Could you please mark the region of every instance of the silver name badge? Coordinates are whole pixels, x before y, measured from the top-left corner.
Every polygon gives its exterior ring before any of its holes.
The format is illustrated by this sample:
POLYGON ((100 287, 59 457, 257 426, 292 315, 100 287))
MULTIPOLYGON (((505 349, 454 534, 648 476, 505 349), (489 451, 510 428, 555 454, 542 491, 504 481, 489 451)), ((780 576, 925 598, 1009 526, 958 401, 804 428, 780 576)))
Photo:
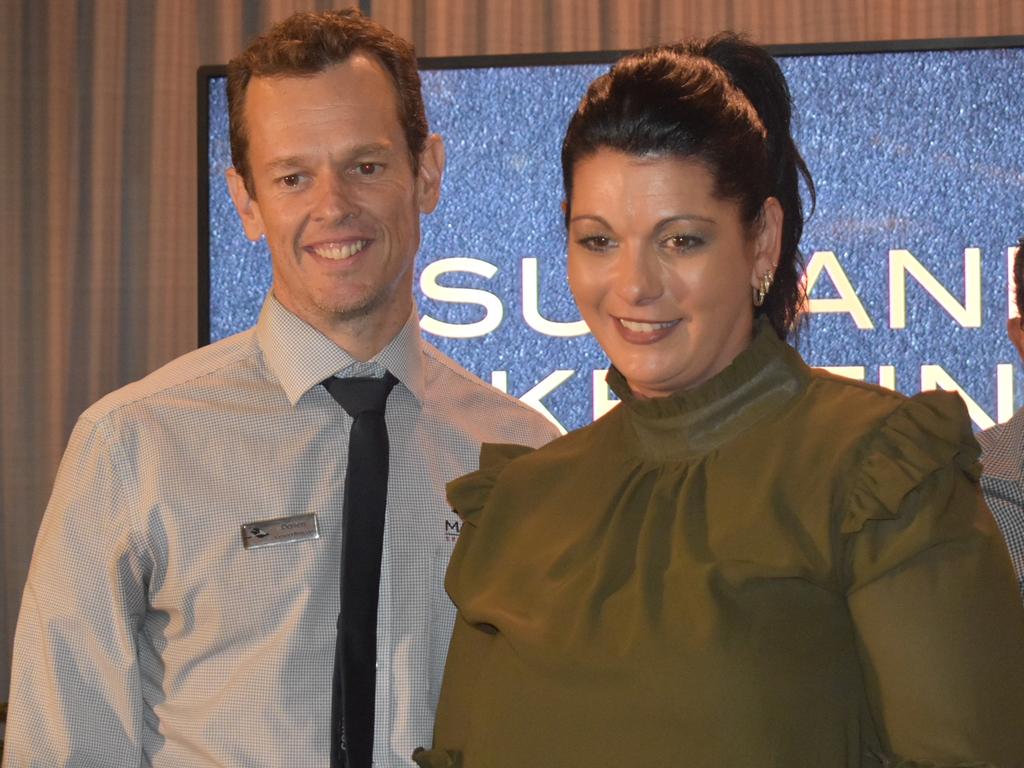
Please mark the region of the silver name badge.
POLYGON ((320 537, 316 514, 306 514, 242 524, 241 532, 244 549, 252 549, 293 542, 318 539, 320 537))

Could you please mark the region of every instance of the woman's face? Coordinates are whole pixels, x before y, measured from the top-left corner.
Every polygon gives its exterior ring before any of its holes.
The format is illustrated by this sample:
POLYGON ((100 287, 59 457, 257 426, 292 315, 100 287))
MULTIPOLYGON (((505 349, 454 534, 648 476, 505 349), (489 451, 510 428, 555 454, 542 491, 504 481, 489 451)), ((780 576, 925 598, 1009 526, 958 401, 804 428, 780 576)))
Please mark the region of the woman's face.
POLYGON ((582 316, 616 368, 623 374, 635 396, 647 397, 665 396, 697 386, 723 370, 750 343, 753 319, 752 290, 765 272, 773 273, 778 259, 782 212, 775 198, 766 200, 760 219, 750 228, 743 224, 738 203, 714 196, 714 178, 701 161, 668 156, 636 156, 604 148, 575 164, 569 227, 569 282, 582 316))

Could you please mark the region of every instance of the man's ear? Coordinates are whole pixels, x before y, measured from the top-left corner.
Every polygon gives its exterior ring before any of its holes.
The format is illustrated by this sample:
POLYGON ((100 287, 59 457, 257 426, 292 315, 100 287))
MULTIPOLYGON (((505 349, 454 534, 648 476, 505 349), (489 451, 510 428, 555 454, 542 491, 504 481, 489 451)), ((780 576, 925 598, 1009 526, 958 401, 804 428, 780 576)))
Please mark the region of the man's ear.
POLYGON ((240 218, 247 238, 253 241, 259 240, 265 233, 264 227, 258 204, 250 195, 240 174, 232 167, 226 171, 226 178, 230 195, 240 218))
POLYGON ((750 277, 751 288, 760 288, 761 278, 764 274, 774 275, 780 257, 782 229, 784 214, 781 205, 775 197, 769 197, 764 202, 758 220, 755 224, 756 230, 754 234, 754 260, 750 277))
POLYGON ((1008 319, 1007 324, 1007 334, 1012 344, 1013 344, 1022 360, 1024 362, 1024 330, 1021 326, 1022 318, 1017 316, 1008 319))
POLYGON ((446 159, 445 150, 442 138, 437 134, 432 134, 427 137, 424 147, 419 156, 419 166, 416 181, 417 204, 421 213, 431 213, 436 207, 440 198, 441 183, 446 159))

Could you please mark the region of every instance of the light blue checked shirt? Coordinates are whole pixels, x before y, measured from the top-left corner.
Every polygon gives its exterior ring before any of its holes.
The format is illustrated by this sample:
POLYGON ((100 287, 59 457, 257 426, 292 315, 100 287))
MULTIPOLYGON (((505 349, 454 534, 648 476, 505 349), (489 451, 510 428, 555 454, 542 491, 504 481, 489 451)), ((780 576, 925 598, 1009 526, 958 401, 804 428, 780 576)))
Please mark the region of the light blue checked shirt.
POLYGON ((339 595, 342 507, 350 419, 319 383, 330 375, 382 375, 386 367, 400 380, 386 403, 391 455, 378 619, 375 766, 410 766, 412 749, 429 741, 455 611, 443 589, 444 572, 460 526, 445 497, 445 482, 476 469, 482 441, 541 445, 557 435, 555 427, 530 408, 479 381, 421 339, 415 314, 373 362, 359 363, 270 297, 255 328, 184 356, 141 380, 107 396, 83 413, 72 435, 38 537, 17 626, 5 765, 85 768, 231 766, 310 768, 328 765, 331 685, 339 595), (255 549, 243 548, 242 524, 315 514, 321 537, 255 549))
POLYGON ((983 471, 980 482, 987 503, 1007 543, 1013 564, 1020 583, 1021 595, 1024 600, 1024 409, 1020 409, 1008 421, 978 433, 977 438, 982 450, 981 460, 983 471))

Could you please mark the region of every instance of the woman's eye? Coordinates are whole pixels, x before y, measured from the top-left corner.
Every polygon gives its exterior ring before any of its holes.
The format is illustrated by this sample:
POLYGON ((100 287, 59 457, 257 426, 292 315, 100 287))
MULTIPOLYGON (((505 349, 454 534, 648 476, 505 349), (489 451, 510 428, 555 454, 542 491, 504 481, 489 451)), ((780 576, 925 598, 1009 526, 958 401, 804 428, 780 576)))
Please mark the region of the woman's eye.
POLYGON ((693 235, 674 235, 667 238, 664 242, 669 247, 678 250, 688 250, 702 245, 704 241, 701 237, 693 235))
POLYGON ((579 238, 577 243, 588 250, 599 251, 604 250, 610 247, 612 243, 611 239, 602 235, 595 235, 579 238))

